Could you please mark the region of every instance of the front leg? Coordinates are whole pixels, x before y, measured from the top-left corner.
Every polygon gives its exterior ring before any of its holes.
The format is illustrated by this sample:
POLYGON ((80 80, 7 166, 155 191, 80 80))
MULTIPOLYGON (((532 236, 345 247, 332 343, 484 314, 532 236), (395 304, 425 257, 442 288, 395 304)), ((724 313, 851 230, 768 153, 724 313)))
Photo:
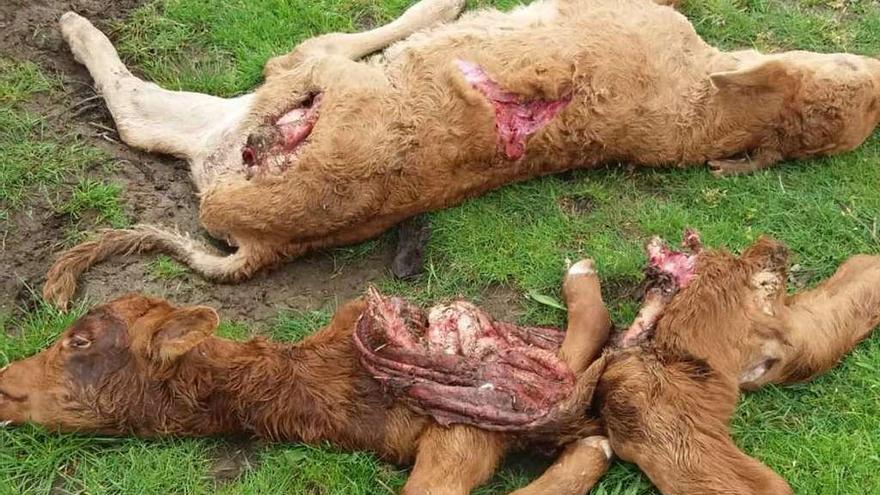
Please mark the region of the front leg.
POLYGON ((778 151, 767 151, 759 150, 751 155, 738 159, 728 159, 710 160, 708 163, 710 169, 715 177, 726 177, 751 173, 767 168, 781 161, 783 157, 778 151))

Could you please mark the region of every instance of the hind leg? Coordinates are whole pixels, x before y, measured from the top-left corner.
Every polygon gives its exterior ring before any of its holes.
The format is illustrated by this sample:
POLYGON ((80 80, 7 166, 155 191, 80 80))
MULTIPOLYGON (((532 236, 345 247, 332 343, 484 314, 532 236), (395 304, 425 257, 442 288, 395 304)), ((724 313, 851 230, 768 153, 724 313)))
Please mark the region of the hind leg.
POLYGON ((510 495, 542 495, 546 494, 563 495, 585 495, 599 481, 609 468, 612 455, 612 451, 607 438, 600 436, 592 436, 571 443, 567 446, 559 457, 539 478, 523 488, 511 493, 510 495))
POLYGON ((600 283, 592 260, 584 259, 571 266, 568 270, 563 283, 563 293, 568 310, 568 322, 566 335, 560 350, 561 357, 576 375, 583 372, 597 357, 606 343, 611 327, 610 317, 602 299, 600 283))
POLYGON ((613 451, 623 460, 637 464, 663 494, 735 494, 774 495, 793 494, 785 480, 759 461, 742 452, 731 439, 728 425, 738 397, 736 385, 732 380, 705 367, 703 363, 687 355, 660 350, 655 355, 639 349, 617 354, 605 369, 597 394, 613 451))
POLYGON ((402 491, 402 495, 469 495, 473 489, 487 481, 495 471, 506 450, 505 443, 500 434, 481 430, 470 426, 454 425, 446 428, 436 424, 428 427, 419 440, 418 450, 414 467, 408 480, 402 491))
MULTIPOLYGON (((113 117, 122 140, 127 144, 148 151, 172 154, 192 161, 205 158, 222 132, 233 127, 246 116, 252 101, 251 95, 227 99, 197 93, 167 90, 133 76, 120 59, 109 39, 86 19, 71 11, 61 17, 59 21, 61 31, 77 61, 86 66, 113 117)), ((201 177, 195 176, 195 180, 200 189, 205 185, 201 177)))

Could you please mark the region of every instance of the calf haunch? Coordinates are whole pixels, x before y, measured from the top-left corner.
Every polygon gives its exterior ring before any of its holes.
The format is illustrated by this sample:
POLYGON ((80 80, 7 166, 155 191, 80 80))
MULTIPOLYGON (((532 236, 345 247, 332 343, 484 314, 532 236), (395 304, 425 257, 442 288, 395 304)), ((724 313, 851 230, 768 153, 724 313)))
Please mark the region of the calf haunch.
POLYGON ((497 431, 523 431, 536 428, 551 420, 551 412, 575 391, 575 375, 556 355, 565 333, 556 329, 517 326, 509 323, 493 321, 483 310, 463 301, 433 307, 427 314, 419 308, 399 298, 382 296, 373 288, 367 294, 368 307, 358 320, 353 336, 364 366, 396 396, 407 401, 413 408, 429 415, 442 424, 463 423, 497 431))

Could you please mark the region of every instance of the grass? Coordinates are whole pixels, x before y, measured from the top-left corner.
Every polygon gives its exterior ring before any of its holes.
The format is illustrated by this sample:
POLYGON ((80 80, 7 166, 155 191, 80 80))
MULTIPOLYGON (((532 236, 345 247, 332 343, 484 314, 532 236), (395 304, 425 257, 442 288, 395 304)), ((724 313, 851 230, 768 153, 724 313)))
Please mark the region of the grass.
POLYGON ((96 222, 106 223, 115 228, 121 228, 127 226, 129 222, 122 206, 122 186, 114 183, 103 183, 88 178, 80 180, 73 189, 70 196, 61 206, 60 211, 69 215, 73 220, 78 221, 84 218, 87 214, 91 213, 97 216, 96 222))
POLYGON ((159 255, 150 265, 149 269, 151 276, 157 279, 168 281, 182 279, 189 271, 185 266, 165 255, 159 255))
MULTIPOLYGON (((643 241, 654 233, 676 240, 684 226, 698 226, 707 244, 740 250, 762 233, 784 239, 795 253, 795 284, 806 287, 829 275, 843 259, 857 252, 880 253, 877 226, 880 214, 880 136, 876 135, 856 151, 830 159, 790 163, 745 177, 718 180, 702 169, 626 172, 618 168, 567 174, 508 187, 432 216, 434 235, 428 250, 428 273, 416 282, 376 281, 382 287, 424 302, 460 294, 479 300, 500 285, 521 295, 522 319, 534 324, 561 324, 564 313, 525 294, 558 298, 563 258, 594 257, 603 276, 606 299, 617 322, 626 322, 635 311, 631 293, 639 281, 643 241)), ((71 493, 391 493, 402 485, 407 473, 364 453, 341 453, 327 447, 282 445, 258 446, 250 466, 230 483, 215 487, 210 471, 223 440, 138 441, 59 435, 32 428, 0 430, 0 493, 46 493, 54 484, 71 493)), ((229 95, 244 93, 260 81, 262 63, 309 36, 332 30, 351 31, 389 20, 406 8, 407 0, 259 0, 161 0, 143 7, 114 28, 123 58, 149 78, 173 88, 229 95)), ((880 338, 874 337, 857 348, 838 368, 806 386, 766 389, 745 396, 732 423, 738 444, 782 474, 800 494, 880 493, 880 338)), ((682 8, 705 39, 723 48, 802 49, 880 54, 880 6, 869 0, 692 0, 682 8)), ((0 163, 2 207, 13 210, 83 171, 82 164, 101 160, 85 144, 46 131, 46 116, 27 111, 27 102, 52 91, 57 84, 32 64, 2 61, 0 75, 0 163)), ((25 316, 0 323, 0 365, 45 347, 83 308, 66 315, 39 307, 25 316)), ((94 211, 110 223, 125 192, 109 184, 84 182, 80 176, 63 209, 94 211)), ((298 340, 328 320, 327 311, 281 314, 261 331, 274 339, 298 340)), ((543 464, 525 456, 514 456, 480 494, 504 493, 536 477, 543 464)), ((654 494, 649 482, 633 467, 618 462, 592 494, 654 494)), ((183 268, 161 257, 150 267, 154 277, 171 280, 184 276, 183 268)), ((332 253, 343 263, 355 263, 384 240, 332 253)), ((231 338, 246 339, 256 328, 244 322, 225 322, 218 332, 231 338)), ((517 3, 480 1, 469 6, 493 4, 507 8, 517 3)))
POLYGON ((86 173, 107 164, 108 157, 100 150, 72 134, 60 134, 50 128, 49 122, 58 115, 44 115, 37 112, 39 98, 49 99, 57 96, 61 91, 60 83, 32 63, 0 58, 0 165, 0 218, 8 218, 12 212, 24 210, 40 198, 52 203, 60 203, 59 212, 68 214, 75 223, 90 211, 96 218, 88 225, 107 224, 116 227, 128 224, 123 209, 122 192, 120 186, 90 179, 86 173))

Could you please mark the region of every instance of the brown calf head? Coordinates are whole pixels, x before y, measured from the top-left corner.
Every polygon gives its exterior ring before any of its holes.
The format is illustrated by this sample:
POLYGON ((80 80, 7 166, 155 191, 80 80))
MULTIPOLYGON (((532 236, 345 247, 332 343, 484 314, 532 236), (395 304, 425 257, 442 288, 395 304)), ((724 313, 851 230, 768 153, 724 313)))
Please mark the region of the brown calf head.
POLYGON ((742 386, 759 381, 773 364, 771 356, 778 355, 778 347, 786 345, 780 327, 781 323, 774 317, 785 300, 785 284, 787 276, 788 252, 783 244, 764 236, 737 257, 723 250, 704 250, 698 256, 695 275, 690 284, 675 295, 664 309, 657 322, 653 342, 659 346, 682 351, 705 360, 716 371, 735 380, 742 386))
POLYGON ((205 307, 176 308, 164 301, 136 295, 129 295, 93 309, 64 331, 53 345, 35 356, 12 363, 0 372, 0 420, 15 423, 31 422, 67 431, 80 430, 114 433, 132 432, 147 435, 173 431, 174 414, 169 413, 169 393, 165 381, 174 370, 179 358, 210 336, 219 321, 215 310, 205 307))
POLYGON ((751 99, 758 95, 776 95, 781 103, 783 120, 782 128, 778 129, 779 149, 784 158, 801 158, 830 155, 852 150, 861 144, 873 131, 880 121, 880 61, 869 57, 847 54, 822 54, 798 51, 747 60, 737 70, 715 73, 710 76, 712 83, 721 92, 746 96, 751 99))
POLYGON ((614 451, 623 459, 637 463, 664 494, 792 494, 785 481, 765 465, 742 452, 730 438, 728 424, 744 380, 758 381, 772 364, 764 359, 773 346, 786 345, 774 316, 784 302, 787 252, 783 245, 769 238, 761 238, 738 257, 722 250, 696 250, 692 256, 694 271, 687 284, 675 284, 670 298, 659 308, 652 338, 637 344, 612 351, 596 392, 602 418, 606 424, 614 451))

